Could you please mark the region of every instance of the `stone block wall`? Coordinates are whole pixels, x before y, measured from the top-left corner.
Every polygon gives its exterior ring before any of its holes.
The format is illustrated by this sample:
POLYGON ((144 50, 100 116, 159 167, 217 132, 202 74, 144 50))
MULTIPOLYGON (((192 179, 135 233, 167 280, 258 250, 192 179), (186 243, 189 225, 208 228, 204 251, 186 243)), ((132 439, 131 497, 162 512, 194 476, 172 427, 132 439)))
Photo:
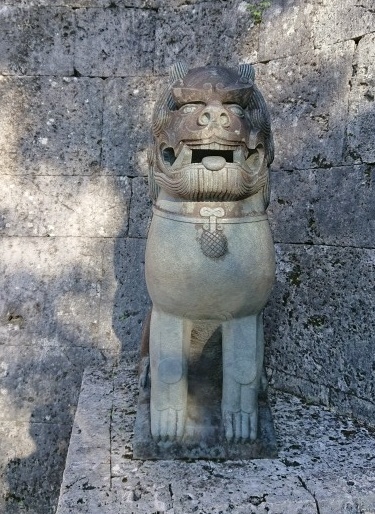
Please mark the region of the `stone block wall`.
POLYGON ((0 0, 0 247, 2 275, 0 298, 0 413, 1 449, 0 512, 54 512, 83 369, 88 365, 126 357, 137 349, 142 320, 150 305, 143 279, 145 241, 150 214, 146 183, 148 132, 152 107, 169 66, 180 58, 190 65, 254 63, 259 84, 272 114, 276 151, 272 172, 272 196, 270 216, 278 257, 277 281, 266 312, 267 368, 274 386, 375 424, 374 249, 375 209, 374 195, 375 141, 375 17, 372 0, 270 0, 270 7, 259 9, 257 0, 0 0))

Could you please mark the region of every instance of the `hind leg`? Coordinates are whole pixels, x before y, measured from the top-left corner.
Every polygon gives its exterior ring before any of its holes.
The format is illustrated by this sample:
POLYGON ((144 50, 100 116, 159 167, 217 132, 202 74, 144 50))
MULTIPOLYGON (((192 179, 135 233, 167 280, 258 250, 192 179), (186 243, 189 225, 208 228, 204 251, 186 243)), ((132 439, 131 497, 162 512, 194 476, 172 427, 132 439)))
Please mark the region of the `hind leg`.
POLYGON ((173 440, 182 438, 186 419, 187 403, 187 362, 191 332, 191 322, 164 312, 154 307, 152 311, 150 331, 150 356, 151 378, 151 400, 150 404, 151 418, 151 432, 154 440, 173 440))
POLYGON ((262 374, 264 345, 263 326, 262 314, 256 315, 224 322, 222 326, 223 334, 223 382, 222 415, 226 438, 229 442, 233 441, 238 442, 254 441, 257 437, 258 417, 258 393, 262 374))

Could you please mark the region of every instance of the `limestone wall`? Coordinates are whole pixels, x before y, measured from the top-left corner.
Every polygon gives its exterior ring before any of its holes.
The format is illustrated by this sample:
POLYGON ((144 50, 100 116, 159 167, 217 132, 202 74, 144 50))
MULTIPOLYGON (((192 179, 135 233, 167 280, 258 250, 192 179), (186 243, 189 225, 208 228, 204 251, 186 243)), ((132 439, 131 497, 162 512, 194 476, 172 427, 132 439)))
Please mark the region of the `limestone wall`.
POLYGON ((228 0, 204 1, 184 0, 0 0, 0 249, 2 273, 0 300, 0 426, 2 451, 1 512, 54 512, 69 436, 84 366, 127 356, 137 348, 142 319, 149 305, 143 279, 144 247, 150 211, 146 180, 146 153, 151 108, 168 67, 179 58, 191 65, 255 63, 258 82, 272 114, 276 151, 272 172, 272 199, 270 214, 278 258, 277 284, 266 312, 267 366, 274 385, 375 424, 374 251, 375 207, 373 186, 375 161, 375 17, 372 0, 274 0, 267 2, 228 0))

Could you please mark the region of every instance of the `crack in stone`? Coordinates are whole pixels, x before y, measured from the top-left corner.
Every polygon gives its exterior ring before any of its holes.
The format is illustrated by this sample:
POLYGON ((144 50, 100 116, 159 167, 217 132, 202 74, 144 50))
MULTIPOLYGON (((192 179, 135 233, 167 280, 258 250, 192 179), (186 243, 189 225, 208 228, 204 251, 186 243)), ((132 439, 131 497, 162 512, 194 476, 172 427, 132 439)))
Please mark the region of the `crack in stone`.
POLYGON ((169 483, 168 487, 170 496, 171 498, 172 510, 174 507, 174 495, 172 485, 172 483, 169 483))
POLYGON ((321 514, 317 498, 316 497, 312 491, 310 491, 305 482, 302 478, 303 477, 299 476, 297 477, 301 484, 304 489, 311 495, 314 500, 316 507, 317 514, 321 514))
POLYGON ((355 50, 356 50, 360 41, 364 36, 363 35, 359 36, 351 39, 355 42, 355 50))
POLYGON ((275 240, 274 243, 276 244, 283 245, 306 246, 310 247, 313 246, 320 247, 337 248, 348 249, 371 250, 375 250, 375 247, 360 246, 348 245, 338 245, 322 243, 314 243, 310 241, 308 242, 297 242, 279 241, 275 240))
POLYGON ((113 401, 113 396, 115 387, 114 385, 115 375, 114 370, 112 367, 111 378, 111 388, 110 395, 112 396, 111 401, 111 406, 109 418, 109 446, 110 450, 109 457, 109 477, 110 481, 109 488, 111 491, 112 487, 112 437, 113 415, 114 406, 113 401))

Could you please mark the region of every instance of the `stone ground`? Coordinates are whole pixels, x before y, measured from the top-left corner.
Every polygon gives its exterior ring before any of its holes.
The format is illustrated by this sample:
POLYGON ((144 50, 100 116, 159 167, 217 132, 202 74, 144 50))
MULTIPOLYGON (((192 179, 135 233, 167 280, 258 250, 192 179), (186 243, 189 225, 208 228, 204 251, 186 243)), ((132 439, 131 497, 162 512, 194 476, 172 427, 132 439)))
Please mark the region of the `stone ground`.
POLYGON ((92 368, 85 371, 77 410, 56 514, 80 513, 99 514, 186 514, 190 513, 205 514, 236 513, 251 514, 375 514, 375 433, 359 423, 337 415, 326 408, 307 404, 292 395, 271 390, 270 396, 279 446, 279 459, 244 461, 132 461, 132 431, 136 413, 137 391, 137 373, 135 365, 130 361, 119 367, 100 371, 92 368))

